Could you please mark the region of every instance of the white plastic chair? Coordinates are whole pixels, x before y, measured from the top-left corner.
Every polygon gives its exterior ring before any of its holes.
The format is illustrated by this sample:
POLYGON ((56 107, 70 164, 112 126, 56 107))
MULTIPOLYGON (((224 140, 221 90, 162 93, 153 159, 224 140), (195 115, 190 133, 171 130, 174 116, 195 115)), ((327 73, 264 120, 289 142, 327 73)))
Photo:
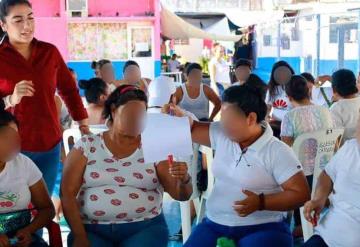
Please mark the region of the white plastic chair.
MULTIPOLYGON (((73 129, 68 129, 63 132, 63 143, 66 156, 70 151, 70 146, 69 141, 72 136, 73 139, 75 144, 78 140, 82 139, 81 138, 81 134, 80 130, 76 128, 71 128, 73 129)), ((97 125, 95 126, 90 126, 90 132, 94 134, 97 134, 103 132, 107 130, 107 127, 103 125, 97 125)))
POLYGON ((215 179, 212 172, 212 163, 214 158, 213 149, 210 148, 205 146, 201 146, 200 151, 204 154, 206 155, 207 165, 208 182, 207 186, 207 190, 202 193, 199 207, 197 211, 197 224, 199 224, 203 219, 205 215, 206 206, 206 202, 210 195, 213 189, 215 179))
POLYGON ((195 205, 196 203, 196 199, 198 199, 200 194, 197 187, 198 162, 199 145, 194 143, 193 147, 194 153, 190 162, 191 164, 188 168, 189 173, 192 178, 193 192, 192 196, 189 200, 184 202, 180 202, 181 217, 182 231, 183 243, 185 243, 188 239, 191 233, 191 209, 190 204, 193 200, 195 205))
MULTIPOLYGON (((315 145, 316 145, 315 150, 316 154, 315 159, 315 164, 313 178, 312 192, 314 193, 319 175, 330 160, 339 146, 343 135, 344 131, 343 129, 328 129, 304 134, 298 137, 295 141, 293 145, 293 149, 299 159, 303 152, 303 145, 306 141, 313 140, 315 145)), ((301 207, 300 210, 301 219, 304 241, 306 241, 314 234, 313 227, 305 218, 303 214, 303 207, 301 207)))

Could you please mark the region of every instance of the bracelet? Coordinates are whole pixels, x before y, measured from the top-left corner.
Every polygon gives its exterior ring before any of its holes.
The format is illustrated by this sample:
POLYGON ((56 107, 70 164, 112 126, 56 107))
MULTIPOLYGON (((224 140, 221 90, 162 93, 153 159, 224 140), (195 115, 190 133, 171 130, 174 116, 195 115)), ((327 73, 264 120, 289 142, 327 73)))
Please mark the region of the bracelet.
POLYGON ((192 178, 189 174, 188 176, 188 180, 184 182, 181 183, 181 185, 187 185, 191 182, 192 178))
POLYGON ((259 197, 259 211, 263 211, 265 208, 265 197, 264 193, 262 193, 258 195, 259 197))
POLYGON ((3 99, 3 100, 5 104, 5 109, 10 108, 15 106, 11 103, 10 97, 11 99, 11 95, 9 95, 4 98, 3 99))

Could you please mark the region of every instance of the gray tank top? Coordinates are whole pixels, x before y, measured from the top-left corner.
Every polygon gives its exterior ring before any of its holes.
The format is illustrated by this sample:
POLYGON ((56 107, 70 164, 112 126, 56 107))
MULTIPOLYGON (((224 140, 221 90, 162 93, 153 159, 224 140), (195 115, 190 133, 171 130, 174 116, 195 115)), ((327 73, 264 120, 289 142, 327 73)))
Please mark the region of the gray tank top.
POLYGON ((187 91, 186 86, 184 83, 181 87, 183 92, 183 95, 182 99, 179 104, 180 107, 194 114, 199 120, 202 119, 209 119, 209 100, 206 96, 204 92, 204 84, 201 84, 200 88, 200 92, 199 96, 195 99, 190 98, 187 91))

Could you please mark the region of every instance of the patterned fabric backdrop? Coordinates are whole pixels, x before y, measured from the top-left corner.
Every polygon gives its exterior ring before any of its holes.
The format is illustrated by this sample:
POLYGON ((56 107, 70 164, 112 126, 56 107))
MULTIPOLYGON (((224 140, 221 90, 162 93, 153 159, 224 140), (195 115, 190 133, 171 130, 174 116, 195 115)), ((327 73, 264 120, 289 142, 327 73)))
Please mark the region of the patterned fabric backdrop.
POLYGON ((127 42, 127 25, 124 23, 69 23, 68 43, 70 60, 76 61, 83 60, 93 60, 106 58, 107 59, 114 60, 127 59, 128 55, 127 42))

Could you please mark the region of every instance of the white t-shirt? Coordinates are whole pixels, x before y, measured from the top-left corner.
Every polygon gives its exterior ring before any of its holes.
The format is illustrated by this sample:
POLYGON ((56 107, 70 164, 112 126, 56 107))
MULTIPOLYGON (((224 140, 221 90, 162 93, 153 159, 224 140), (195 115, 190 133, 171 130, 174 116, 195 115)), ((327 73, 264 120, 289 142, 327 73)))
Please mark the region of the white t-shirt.
POLYGON ((222 58, 219 62, 215 57, 213 57, 210 62, 210 65, 215 65, 215 82, 218 83, 227 84, 230 86, 231 81, 230 78, 230 68, 226 61, 223 59, 222 58))
POLYGON ((344 128, 345 130, 343 139, 344 141, 349 140, 355 137, 357 124, 360 114, 359 115, 360 105, 360 97, 355 97, 357 98, 349 99, 342 99, 335 103, 334 103, 330 109, 334 122, 335 126, 339 128, 344 128))
POLYGON ((179 66, 181 65, 179 61, 178 60, 174 60, 170 59, 168 62, 170 72, 179 72, 179 66))
POLYGON ((286 212, 264 211, 258 211, 246 217, 240 217, 233 208, 234 202, 247 198, 242 192, 243 189, 249 190, 255 193, 273 194, 282 191, 281 185, 294 175, 302 170, 301 165, 294 153, 288 146, 274 137, 271 128, 266 123, 266 129, 263 135, 253 144, 248 148, 245 154, 243 154, 239 144, 234 142, 227 137, 219 122, 211 123, 210 132, 211 147, 215 150, 215 156, 212 166, 212 170, 215 178, 215 182, 213 190, 207 202, 207 217, 212 221, 219 224, 229 226, 245 226, 284 221, 286 212))
POLYGON ((0 213, 4 213, 26 209, 27 209, 31 201, 31 193, 29 189, 32 186, 42 179, 42 174, 36 165, 27 157, 22 154, 18 154, 14 159, 6 163, 4 170, 0 174, 0 213))
POLYGON ((291 110, 291 104, 287 96, 285 91, 282 86, 277 86, 276 93, 275 97, 271 98, 270 97, 269 91, 267 92, 265 101, 267 105, 271 105, 272 107, 272 111, 270 114, 275 120, 282 121, 286 113, 291 110))
POLYGON ((356 139, 352 139, 344 144, 344 145, 337 153, 325 168, 326 173, 328 174, 333 182, 334 193, 331 199, 331 207, 325 216, 319 221, 319 225, 314 231, 321 236, 327 244, 328 246, 345 247, 358 247, 360 244, 360 147, 356 139))

